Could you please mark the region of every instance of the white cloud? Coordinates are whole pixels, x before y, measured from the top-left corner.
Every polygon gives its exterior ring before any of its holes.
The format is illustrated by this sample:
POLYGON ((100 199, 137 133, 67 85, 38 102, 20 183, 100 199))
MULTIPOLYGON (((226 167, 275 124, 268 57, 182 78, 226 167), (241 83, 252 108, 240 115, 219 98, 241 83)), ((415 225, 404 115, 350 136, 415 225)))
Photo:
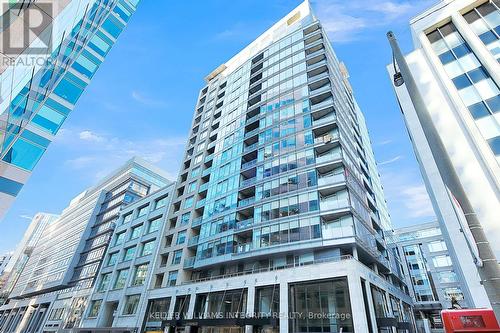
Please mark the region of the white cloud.
POLYGON ((403 22, 408 24, 408 20, 436 1, 432 0, 423 0, 417 1, 405 0, 401 1, 391 0, 384 1, 370 0, 317 0, 313 2, 315 11, 321 20, 325 28, 334 42, 349 42, 361 38, 363 32, 369 29, 388 27, 397 23, 403 22))
POLYGON ((433 208, 425 187, 417 170, 404 169, 393 167, 392 169, 381 168, 380 170, 385 193, 394 225, 398 226, 427 221, 435 218, 433 208))
POLYGON ((83 131, 82 130, 79 134, 79 138, 84 141, 98 142, 102 142, 105 141, 105 138, 96 134, 91 131, 87 130, 83 131))
POLYGON ((164 108, 168 105, 167 104, 164 100, 160 99, 156 99, 145 95, 144 94, 137 91, 132 91, 131 94, 132 99, 141 104, 148 107, 155 108, 164 108))
POLYGON ((401 155, 397 155, 399 156, 396 156, 388 160, 383 161, 378 163, 378 166, 381 166, 391 164, 403 158, 403 156, 401 155))
POLYGON ((90 130, 81 131, 66 129, 62 140, 57 140, 58 144, 65 145, 70 149, 69 154, 71 155, 80 154, 77 156, 72 156, 64 162, 65 166, 79 172, 84 176, 89 176, 96 179, 100 179, 117 168, 126 161, 133 157, 138 156, 148 161, 161 167, 169 174, 171 179, 175 179, 177 175, 177 168, 179 167, 182 156, 186 138, 180 137, 142 138, 138 140, 130 140, 125 138, 103 134, 97 134, 90 130))
POLYGON ((403 189, 402 194, 406 197, 407 201, 406 205, 409 209, 409 216, 417 218, 420 217, 425 217, 434 215, 434 213, 428 194, 424 185, 418 185, 412 186, 403 189))
POLYGON ((23 219, 26 219, 31 221, 33 218, 32 216, 26 215, 20 215, 19 217, 23 219))
POLYGON ((383 140, 375 143, 374 145, 379 146, 384 146, 392 143, 394 141, 391 139, 386 139, 388 140, 383 140))

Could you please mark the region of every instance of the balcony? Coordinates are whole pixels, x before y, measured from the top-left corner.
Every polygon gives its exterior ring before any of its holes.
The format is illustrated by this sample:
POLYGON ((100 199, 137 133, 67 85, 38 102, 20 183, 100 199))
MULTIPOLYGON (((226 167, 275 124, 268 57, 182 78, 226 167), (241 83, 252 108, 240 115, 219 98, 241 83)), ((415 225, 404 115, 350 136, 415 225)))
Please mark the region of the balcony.
POLYGON ((253 225, 254 221, 253 217, 248 219, 237 222, 236 226, 236 230, 244 229, 253 225))
POLYGON ((184 261, 183 267, 186 268, 190 268, 194 267, 195 259, 195 257, 187 257, 189 258, 185 258, 184 261))
POLYGON ((208 175, 212 172, 212 168, 211 167, 206 169, 202 172, 202 177, 204 177, 208 175))
POLYGON ((259 132, 260 129, 258 127, 253 130, 249 132, 248 131, 245 135, 245 138, 247 138, 251 137, 255 135, 259 132))
POLYGON ((243 207, 254 203, 255 201, 255 197, 251 197, 249 198, 243 199, 238 202, 238 207, 243 207))
POLYGON ((205 205, 206 200, 205 199, 201 199, 203 200, 200 200, 196 203, 195 208, 198 209, 204 207, 205 205))
POLYGON ((249 152, 256 149, 258 147, 258 143, 253 143, 255 144, 252 144, 244 148, 244 152, 249 152))
POLYGON ((209 155, 205 157, 205 163, 213 160, 214 156, 213 152, 212 154, 209 155))
POLYGON ((311 110, 314 111, 322 108, 327 107, 333 106, 333 98, 329 98, 321 102, 314 104, 311 106, 311 110))
POLYGON ((241 187, 244 187, 249 186, 254 184, 256 180, 256 177, 255 177, 241 181, 241 187))
POLYGON ((202 184, 199 188, 199 192, 204 192, 208 189, 209 183, 206 183, 202 184))
POLYGON ((242 164, 241 169, 247 169, 252 167, 256 165, 257 163, 257 159, 255 159, 253 160, 242 164))
POLYGON ((350 206, 348 198, 344 198, 346 199, 324 199, 320 200, 320 211, 335 210, 349 207, 350 206))
MULTIPOLYGON (((336 131, 332 131, 324 135, 318 137, 314 139, 314 143, 317 144, 322 144, 329 143, 331 142, 339 139, 339 134, 338 130, 334 130, 336 131)), ((331 119, 326 119, 323 121, 324 123, 332 121, 335 117, 325 117, 331 119)), ((316 120, 312 123, 316 124, 316 120)))
POLYGON ((319 186, 323 186, 340 183, 346 181, 345 175, 342 173, 338 173, 340 174, 332 174, 323 176, 319 178, 318 179, 318 184, 319 186))
POLYGON ((341 150, 337 150, 317 157, 316 159, 316 163, 324 163, 342 159, 342 154, 341 150))
POLYGON ((200 217, 202 216, 198 217, 192 220, 192 222, 191 227, 195 227, 201 225, 202 221, 202 217, 200 217))
POLYGON ((238 253, 238 254, 250 252, 253 248, 253 245, 250 241, 249 243, 239 244, 237 245, 236 249, 236 253, 238 253))
POLYGON ((192 237, 191 237, 188 242, 188 246, 190 247, 195 246, 198 244, 199 240, 199 235, 197 235, 192 237))

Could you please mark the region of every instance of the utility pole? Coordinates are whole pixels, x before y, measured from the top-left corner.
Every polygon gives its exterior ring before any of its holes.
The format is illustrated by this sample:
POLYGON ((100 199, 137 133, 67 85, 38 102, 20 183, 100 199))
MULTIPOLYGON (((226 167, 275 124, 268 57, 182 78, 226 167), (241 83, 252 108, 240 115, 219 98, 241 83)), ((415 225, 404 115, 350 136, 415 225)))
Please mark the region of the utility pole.
POLYGON ((394 77, 395 81, 399 85, 405 84, 416 113, 436 164, 441 177, 444 183, 460 205, 464 213, 466 221, 478 249, 482 265, 478 268, 478 272, 495 314, 498 320, 500 320, 500 269, 499 265, 486 236, 454 168, 448 154, 428 111, 425 103, 418 89, 412 74, 398 44, 394 34, 390 31, 387 36, 392 49, 394 60, 397 64, 399 68, 394 77))

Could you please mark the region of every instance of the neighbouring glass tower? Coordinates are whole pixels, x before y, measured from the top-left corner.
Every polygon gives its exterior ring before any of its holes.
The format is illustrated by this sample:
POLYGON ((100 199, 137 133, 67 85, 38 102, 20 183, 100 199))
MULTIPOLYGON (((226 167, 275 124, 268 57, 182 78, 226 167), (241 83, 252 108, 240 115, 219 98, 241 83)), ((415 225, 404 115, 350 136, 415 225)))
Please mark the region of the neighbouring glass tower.
POLYGON ((209 74, 199 95, 187 145, 149 292, 149 307, 145 317, 144 330, 174 329, 179 332, 198 326, 202 332, 242 331, 247 330, 274 332, 387 332, 397 327, 402 332, 409 331, 413 324, 411 304, 400 270, 387 248, 383 231, 391 226, 363 115, 355 101, 346 70, 336 57, 321 23, 312 13, 307 0, 277 23, 234 57, 209 74), (288 312, 310 313, 315 317, 288 316, 288 312))
POLYGON ((2 3, 2 17, 3 27, 0 33, 0 62, 0 218, 3 216, 29 177, 35 166, 60 128, 120 34, 135 11, 138 0, 78 0, 64 1, 46 0, 44 1, 10 1, 2 3))
POLYGON ((9 293, 7 302, 0 309, 0 332, 30 332, 49 331, 66 332, 76 329, 81 323, 83 311, 88 303, 95 282, 114 233, 121 209, 170 184, 162 170, 139 158, 133 158, 97 184, 73 198, 57 219, 46 225, 38 239, 20 273, 9 293))

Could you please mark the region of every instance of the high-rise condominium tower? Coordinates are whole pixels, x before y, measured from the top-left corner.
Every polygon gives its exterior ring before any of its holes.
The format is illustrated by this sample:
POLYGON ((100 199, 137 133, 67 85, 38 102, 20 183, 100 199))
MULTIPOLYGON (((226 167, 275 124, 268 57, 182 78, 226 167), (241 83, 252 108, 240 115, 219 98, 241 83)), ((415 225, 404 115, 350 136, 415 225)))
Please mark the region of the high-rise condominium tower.
POLYGON ((52 0, 24 1, 3 1, 1 10, 3 26, 0 36, 0 208, 1 219, 29 177, 32 171, 74 106, 135 10, 138 0, 52 0))
MULTIPOLYGON (((500 218, 500 113, 500 10, 498 1, 448 0, 437 4, 411 20, 410 24, 415 49, 405 57, 428 112, 443 144, 454 169, 474 211, 468 214, 475 213, 498 259, 500 255, 500 218)), ((441 176, 437 166, 440 156, 433 156, 431 148, 436 142, 429 142, 425 136, 405 84, 395 89, 423 176, 437 216, 445 234, 454 246, 471 293, 473 305, 477 307, 489 307, 474 264, 475 242, 468 235, 468 227, 462 211, 441 176)), ((388 67, 390 74, 394 73, 393 64, 388 67)))
POLYGON ((176 327, 178 333, 197 327, 204 332, 241 331, 312 332, 369 332, 396 327, 405 332, 412 324, 411 302, 400 274, 390 262, 383 231, 391 226, 363 115, 357 105, 347 78, 347 71, 336 57, 321 24, 312 13, 308 2, 304 2, 239 53, 208 75, 199 95, 187 145, 160 250, 148 296, 150 300, 144 323, 145 331, 176 327))

